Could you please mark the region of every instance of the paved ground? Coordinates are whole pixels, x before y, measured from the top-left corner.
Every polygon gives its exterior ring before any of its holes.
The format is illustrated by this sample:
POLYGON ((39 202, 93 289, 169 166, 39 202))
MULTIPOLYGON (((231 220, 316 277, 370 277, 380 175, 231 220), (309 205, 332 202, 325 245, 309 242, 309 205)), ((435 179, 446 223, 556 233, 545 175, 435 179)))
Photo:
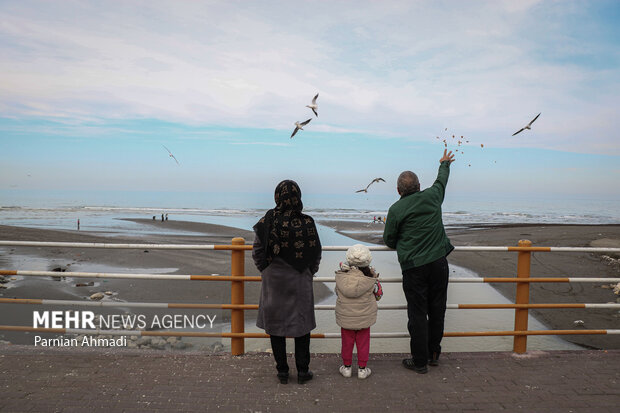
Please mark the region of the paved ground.
POLYGON ((369 364, 374 374, 366 380, 341 377, 338 372, 340 361, 337 354, 314 354, 311 364, 316 379, 301 386, 294 381, 284 386, 278 383, 271 354, 259 353, 236 357, 225 354, 213 355, 135 350, 108 351, 99 349, 40 348, 0 344, 0 412, 82 412, 87 411, 126 412, 181 411, 262 412, 472 412, 618 412, 620 404, 620 350, 532 352, 522 356, 505 353, 452 353, 442 355, 441 365, 430 369, 428 374, 420 375, 401 367, 402 354, 372 354, 369 364))

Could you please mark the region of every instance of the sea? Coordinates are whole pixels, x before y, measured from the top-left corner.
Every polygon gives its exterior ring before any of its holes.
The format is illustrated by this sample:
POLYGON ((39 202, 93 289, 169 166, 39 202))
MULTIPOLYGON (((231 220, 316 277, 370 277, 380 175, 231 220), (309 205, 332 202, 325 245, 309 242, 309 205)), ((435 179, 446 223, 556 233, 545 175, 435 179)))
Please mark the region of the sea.
MULTIPOLYGON (((259 193, 128 192, 124 191, 41 191, 12 189, 0 191, 0 224, 47 229, 75 229, 79 218, 81 231, 107 236, 148 234, 163 231, 189 234, 184 232, 135 223, 120 218, 161 218, 162 214, 172 220, 212 223, 250 230, 266 210, 274 206, 273 194, 259 193)), ((619 199, 567 198, 548 196, 528 197, 506 196, 495 194, 448 194, 443 205, 443 220, 447 229, 477 227, 471 224, 620 224, 619 199)), ((315 218, 323 245, 349 246, 358 242, 319 223, 323 220, 340 220, 371 222, 377 217, 384 217, 390 205, 397 200, 397 196, 384 194, 303 194, 304 211, 315 218)), ((514 310, 447 310, 446 331, 477 331, 512 330, 514 310)), ((448 303, 510 303, 508 299, 488 284, 450 283, 448 303)), ((512 349, 512 337, 481 337, 477 338, 448 338, 443 341, 444 351, 508 351, 512 349)), ((406 312, 402 310, 379 311, 378 321, 372 332, 406 332, 406 312)), ((579 349, 576 345, 555 336, 533 336, 528 339, 528 350, 579 349)), ((373 253, 373 264, 383 276, 394 277, 401 275, 394 251, 373 253)), ((408 339, 372 339, 371 351, 406 353, 409 348, 408 339)), ((330 276, 344 258, 344 252, 324 252, 318 276, 330 276)), ((399 284, 384 284, 384 297, 379 304, 405 304, 405 297, 399 284)), ((340 332, 331 311, 317 311, 317 332, 340 332)), ((340 352, 340 339, 313 340, 312 352, 340 352)), ((246 351, 265 351, 270 347, 266 339, 246 340, 246 351)), ((478 277, 475 272, 451 264, 451 277, 478 277)), ((94 262, 92 269, 82 267, 81 271, 106 272, 122 272, 117 268, 106 269, 94 262)), ((531 315, 529 329, 548 329, 531 315)), ((259 331, 249 315, 245 331, 259 331)), ((317 304, 335 304, 335 298, 333 294, 317 304)), ((175 272, 174 267, 160 270, 148 270, 154 273, 175 272)), ((188 339, 196 349, 202 345, 200 339, 188 339)), ((221 342, 224 350, 229 349, 229 339, 221 342)), ((333 283, 326 283, 328 287, 333 290, 333 283)), ((225 332, 229 325, 220 325, 225 332)))
MULTIPOLYGON (((160 218, 161 214, 168 214, 170 219, 213 223, 251 229, 257 218, 274 205, 273 193, 119 191, 55 190, 36 190, 6 189, 0 191, 0 224, 51 229, 75 229, 79 218, 82 230, 108 232, 123 232, 140 230, 140 226, 118 218, 160 218)), ((532 197, 491 194, 448 194, 443 205, 443 221, 448 228, 478 224, 504 224, 521 223, 544 224, 620 224, 620 198, 569 197, 540 195, 532 197)), ((396 194, 303 194, 304 211, 318 220, 345 220, 369 222, 375 217, 384 217, 390 205, 399 199, 396 194)))

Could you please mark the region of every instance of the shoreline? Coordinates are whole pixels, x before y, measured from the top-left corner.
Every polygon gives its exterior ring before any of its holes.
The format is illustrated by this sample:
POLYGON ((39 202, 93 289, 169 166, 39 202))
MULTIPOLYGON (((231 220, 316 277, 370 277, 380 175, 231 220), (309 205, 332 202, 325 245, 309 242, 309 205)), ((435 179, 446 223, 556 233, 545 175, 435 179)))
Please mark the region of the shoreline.
MULTIPOLYGON (((620 224, 589 225, 585 224, 516 224, 472 224, 447 229, 448 236, 454 246, 516 246, 519 239, 529 239, 533 246, 602 247, 620 248, 620 224)), ((620 278, 620 254, 605 258, 606 254, 594 253, 557 253, 542 252, 531 254, 531 277, 580 277, 587 278, 610 277, 620 278)), ((620 303, 620 296, 614 294, 609 283, 532 283, 530 290, 530 303, 620 303)), ((557 330, 590 329, 616 329, 620 327, 620 312, 616 309, 575 309, 566 308, 530 310, 533 315, 550 329, 557 330), (584 324, 575 324, 580 319, 584 324)), ((448 262, 470 270, 482 277, 516 277, 517 257, 514 252, 476 252, 454 251, 448 257, 448 262)), ((383 224, 334 221, 321 221, 323 225, 330 226, 338 232, 362 242, 384 245, 382 237, 383 224), (369 227, 378 229, 370 233, 362 232, 369 227)), ((620 337, 616 335, 566 335, 563 339, 587 348, 602 349, 620 349, 620 337)), ((509 283, 494 283, 490 285, 513 303, 516 295, 516 285, 509 283)))
MULTIPOLYGON (((52 266, 79 271, 79 267, 98 264, 124 268, 155 269, 159 268, 176 269, 172 274, 228 274, 230 270, 230 255, 216 251, 153 250, 149 251, 71 248, 1 247, 6 252, 0 255, 0 265, 5 268, 12 257, 21 255, 38 257, 52 266)), ((175 281, 154 281, 142 280, 114 280, 89 287, 73 287, 53 288, 53 280, 20 280, 13 288, 0 290, 4 297, 63 299, 75 299, 76 294, 86 299, 92 293, 107 289, 115 291, 115 300, 134 301, 229 303, 230 288, 228 283, 196 284, 200 288, 189 288, 189 284, 175 281)), ((448 235, 454 245, 482 245, 497 246, 516 245, 519 239, 529 238, 535 246, 599 246, 620 247, 620 225, 504 224, 470 224, 448 229, 448 235)), ((229 244, 233 237, 243 236, 248 244, 253 241, 253 232, 242 229, 198 222, 119 218, 141 224, 170 230, 190 232, 192 234, 142 234, 131 237, 124 235, 114 235, 114 242, 149 243, 229 244)), ((533 253, 531 262, 532 276, 620 277, 620 264, 617 256, 607 260, 601 254, 579 253, 533 253)), ((601 283, 566 284, 533 283, 530 293, 530 303, 595 303, 620 302, 620 298, 601 283)), ((615 309, 551 309, 547 310, 532 310, 532 314, 551 329, 615 329, 620 323, 620 312, 615 309), (574 325, 575 320, 584 320, 583 327, 574 325)), ((509 252, 453 252, 448 258, 450 263, 469 269, 482 277, 501 276, 514 276, 516 272, 516 254, 509 252)), ((110 242, 111 237, 84 231, 38 229, 0 225, 0 240, 70 241, 75 242, 110 242)), ((382 245, 383 224, 350 221, 318 220, 318 224, 330 227, 340 234, 359 241, 382 245)), ((620 337, 609 335, 561 336, 566 340, 589 348, 620 349, 620 337)), ((260 283, 246 283, 245 291, 247 303, 258 302, 260 283)), ((490 284, 508 299, 514 302, 515 286, 507 283, 490 284)), ((32 321, 24 316, 31 313, 32 308, 25 305, 10 305, 18 313, 23 313, 20 325, 27 325, 32 321)), ((315 296, 317 302, 332 293, 327 286, 316 283, 315 296)), ((259 275, 249 254, 245 254, 245 275, 259 275)), ((230 311, 220 311, 217 318, 226 322, 230 317, 230 311)), ((0 315, 0 324, 8 324, 5 316, 0 315)), ((256 316, 251 310, 247 315, 247 320, 256 316)))
MULTIPOLYGON (((104 314, 116 314, 127 312, 127 308, 123 309, 122 302, 198 303, 224 304, 230 303, 231 286, 229 282, 85 278, 71 278, 71 271, 106 272, 129 272, 204 275, 230 275, 231 255, 228 251, 203 250, 117 249, 2 246, 0 250, 0 268, 10 270, 31 270, 58 271, 59 277, 5 277, 10 282, 0 285, 0 297, 92 301, 88 298, 93 294, 111 292, 103 301, 117 301, 120 305, 112 307, 96 307, 97 312, 104 314)), ((186 221, 153 221, 149 219, 125 219, 140 224, 158 226, 164 230, 187 231, 193 234, 141 234, 134 236, 111 234, 107 236, 86 231, 42 229, 0 225, 0 240, 103 243, 199 244, 230 244, 232 238, 242 236, 250 246, 255 235, 251 231, 221 225, 186 221)), ((43 307, 24 304, 4 304, 10 310, 0 312, 0 325, 32 325, 32 311, 43 307)), ((260 292, 260 282, 248 282, 244 284, 245 303, 258 303, 260 292)), ((216 316, 219 323, 230 322, 230 310, 177 310, 181 314, 200 314, 206 312, 216 316)), ((32 335, 8 331, 0 333, 0 338, 21 344, 31 343, 32 335)), ((321 300, 333 293, 324 283, 315 283, 314 288, 315 299, 321 300)), ((260 275, 253 262, 251 253, 245 253, 245 275, 250 276, 260 275)), ((163 313, 161 309, 139 308, 131 311, 150 316, 163 313)), ((256 317, 256 310, 246 310, 246 322, 256 317)), ((75 309, 80 307, 52 306, 47 309, 75 309)), ((52 338, 53 333, 43 335, 52 338)))

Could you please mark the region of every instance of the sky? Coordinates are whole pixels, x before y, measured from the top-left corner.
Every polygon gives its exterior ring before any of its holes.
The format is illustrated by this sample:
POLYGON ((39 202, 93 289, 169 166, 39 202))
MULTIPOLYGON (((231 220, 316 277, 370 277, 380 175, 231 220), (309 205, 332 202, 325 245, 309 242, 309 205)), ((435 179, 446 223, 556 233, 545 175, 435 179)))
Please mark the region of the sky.
POLYGON ((281 179, 295 179, 307 193, 348 193, 364 187, 376 176, 387 180, 370 188, 378 194, 395 192, 397 175, 405 169, 418 173, 423 187, 433 183, 445 145, 456 152, 448 188, 458 193, 578 196, 620 199, 620 140, 618 135, 620 99, 620 1, 260 1, 0 1, 0 189, 52 189, 270 192, 281 179), (313 120, 291 139, 295 121, 313 120), (318 118, 306 106, 318 92, 318 118), (540 113, 531 130, 511 136, 540 113), (169 157, 164 146, 170 149, 180 163, 169 157))

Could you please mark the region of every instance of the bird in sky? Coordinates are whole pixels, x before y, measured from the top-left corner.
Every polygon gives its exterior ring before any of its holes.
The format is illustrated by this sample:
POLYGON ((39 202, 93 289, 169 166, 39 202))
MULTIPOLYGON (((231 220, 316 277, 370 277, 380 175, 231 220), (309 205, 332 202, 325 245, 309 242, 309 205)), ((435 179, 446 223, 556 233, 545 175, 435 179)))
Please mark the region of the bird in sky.
POLYGON ((179 166, 180 164, 176 158, 168 148, 163 145, 162 145, 168 152, 170 157, 174 159, 179 166))
POLYGON ((367 193, 368 189, 373 183, 383 181, 381 182, 385 182, 386 181, 382 178, 375 178, 369 183, 365 189, 361 189, 357 191, 356 192, 356 193, 363 192, 367 193))
POLYGON ((318 105, 316 102, 319 95, 318 92, 312 100, 312 102, 310 105, 306 105, 306 107, 310 108, 318 118, 317 108, 318 110, 318 105))
POLYGON ((300 123, 299 121, 295 122, 296 127, 293 132, 290 138, 294 138, 293 137, 298 131, 299 130, 303 130, 303 126, 307 125, 311 120, 312 119, 309 119, 305 121, 300 123))
POLYGON ((513 134, 512 136, 514 136, 519 133, 527 129, 530 130, 531 130, 531 126, 537 119, 540 115, 542 113, 539 113, 535 118, 531 120, 528 124, 513 134))

